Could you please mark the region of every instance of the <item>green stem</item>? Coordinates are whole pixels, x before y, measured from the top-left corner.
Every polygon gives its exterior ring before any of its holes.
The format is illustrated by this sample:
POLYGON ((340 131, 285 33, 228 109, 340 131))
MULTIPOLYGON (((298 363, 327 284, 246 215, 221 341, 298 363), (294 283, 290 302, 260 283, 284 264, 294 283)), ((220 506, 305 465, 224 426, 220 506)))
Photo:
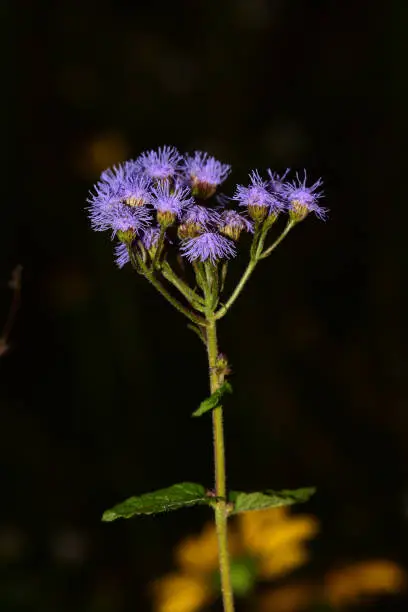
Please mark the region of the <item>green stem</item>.
POLYGON ((206 280, 206 300, 212 313, 215 308, 218 302, 219 298, 219 280, 218 265, 213 264, 207 260, 204 264, 204 268, 206 280))
POLYGON ((163 249, 166 231, 165 227, 161 227, 159 237, 155 254, 153 260, 153 268, 159 267, 158 266, 161 254, 163 249))
POLYGON ((204 270, 203 265, 201 262, 194 261, 192 264, 196 277, 197 283, 201 290, 205 293, 206 281, 205 273, 204 270))
POLYGON ((255 268, 257 263, 256 259, 251 259, 247 267, 232 294, 225 304, 215 313, 214 317, 216 320, 222 318, 238 297, 255 268))
POLYGON ((273 244, 269 247, 261 254, 258 257, 259 260, 265 258, 270 255, 272 251, 276 248, 294 226, 297 223, 292 220, 289 220, 286 226, 281 235, 277 238, 273 244))
POLYGON ((258 242, 254 248, 256 252, 251 258, 246 269, 232 294, 225 304, 219 308, 219 310, 215 313, 214 318, 217 320, 223 317, 238 297, 255 268, 257 263, 269 255, 280 243, 287 235, 292 228, 297 224, 294 220, 289 220, 281 235, 275 240, 275 242, 262 253, 263 243, 267 234, 260 235, 258 242))
MULTIPOLYGON (((215 492, 217 499, 215 510, 215 519, 218 544, 221 585, 224 612, 234 612, 233 591, 231 581, 227 534, 227 503, 226 480, 225 452, 223 418, 223 410, 221 405, 212 410, 214 450, 215 482, 215 492)), ((221 382, 217 367, 218 346, 217 342, 216 321, 207 315, 208 326, 206 330, 207 349, 210 375, 210 389, 212 395, 220 386, 221 382)))
POLYGON ((174 306, 177 310, 183 314, 193 322, 200 326, 207 326, 205 319, 195 314, 185 307, 175 298, 171 295, 154 275, 154 273, 150 272, 145 272, 145 275, 148 281, 174 306))
POLYGON ((135 268, 139 267, 146 278, 170 304, 194 323, 199 326, 207 326, 207 323, 205 319, 191 311, 180 303, 177 299, 173 297, 155 276, 154 270, 148 268, 142 259, 140 255, 136 254, 129 250, 130 259, 132 264, 135 268))
POLYGON ((164 277, 176 287, 180 292, 196 309, 202 311, 200 312, 205 312, 204 299, 200 296, 186 283, 174 272, 169 263, 166 261, 163 262, 161 271, 164 277))

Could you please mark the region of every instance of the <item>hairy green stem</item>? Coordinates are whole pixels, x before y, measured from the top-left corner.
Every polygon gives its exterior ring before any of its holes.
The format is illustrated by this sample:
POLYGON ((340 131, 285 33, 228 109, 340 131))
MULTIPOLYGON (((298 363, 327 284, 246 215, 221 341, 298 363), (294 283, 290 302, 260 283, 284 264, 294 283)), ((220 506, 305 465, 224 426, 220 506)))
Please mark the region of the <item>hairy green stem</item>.
MULTIPOLYGON (((215 510, 215 519, 218 544, 221 585, 224 612, 234 612, 233 591, 231 581, 227 534, 227 501, 225 453, 223 419, 223 411, 222 406, 217 406, 212 413, 214 449, 215 483, 215 492, 217 499, 215 510)), ((210 378, 210 389, 212 395, 221 385, 220 375, 217 369, 218 346, 217 341, 216 322, 214 318, 207 315, 208 325, 206 329, 206 338, 210 378)))
POLYGON ((270 247, 267 248, 263 253, 259 254, 258 258, 263 259, 270 255, 272 251, 276 248, 294 226, 296 222, 292 220, 289 220, 285 228, 281 234, 270 247))
POLYGON ((186 283, 176 274, 167 261, 164 261, 162 265, 161 271, 164 277, 177 288, 182 295, 199 311, 204 312, 205 310, 204 302, 203 298, 199 295, 186 283))
POLYGON ((219 308, 219 310, 215 313, 214 317, 216 320, 222 318, 238 297, 255 268, 258 260, 251 259, 248 265, 236 287, 232 294, 225 304, 219 308))
POLYGON ((161 227, 157 245, 155 254, 153 260, 153 268, 159 267, 160 257, 163 249, 166 231, 166 228, 162 227, 161 227))
POLYGON ((131 262, 134 268, 142 273, 146 278, 170 304, 180 312, 185 315, 188 319, 197 325, 205 327, 207 323, 205 319, 187 308, 171 295, 158 279, 155 276, 155 272, 147 266, 140 255, 136 254, 129 248, 129 254, 131 262))
POLYGON ((205 319, 195 314, 188 309, 184 306, 175 298, 170 294, 155 276, 153 272, 144 272, 147 279, 177 310, 183 314, 193 322, 200 326, 205 326, 206 324, 205 319))
POLYGON ((285 228, 281 234, 270 247, 269 247, 263 252, 261 252, 263 247, 264 241, 266 237, 266 233, 259 236, 254 248, 255 254, 253 254, 241 278, 227 302, 215 313, 214 318, 217 320, 223 317, 238 297, 243 289, 247 281, 251 275, 259 261, 270 255, 272 251, 276 248, 294 226, 296 222, 292 220, 289 220, 285 228))

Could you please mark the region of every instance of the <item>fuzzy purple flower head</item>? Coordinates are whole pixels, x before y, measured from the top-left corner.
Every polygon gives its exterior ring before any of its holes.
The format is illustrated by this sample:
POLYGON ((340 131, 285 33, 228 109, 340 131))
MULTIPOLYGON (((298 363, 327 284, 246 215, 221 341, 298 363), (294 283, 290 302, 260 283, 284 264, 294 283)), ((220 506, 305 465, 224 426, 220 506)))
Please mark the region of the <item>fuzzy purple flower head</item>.
POLYGON ((197 261, 203 262, 209 260, 212 264, 216 264, 219 260, 228 259, 236 255, 236 251, 234 243, 226 237, 214 232, 206 232, 198 236, 185 240, 181 247, 181 252, 190 262, 197 261))
POLYGON ((254 171, 249 175, 251 182, 249 186, 238 185, 234 196, 234 200, 238 201, 239 205, 247 208, 249 216, 255 221, 260 222, 264 221, 269 214, 276 213, 283 209, 283 205, 276 195, 272 193, 268 188, 268 183, 262 179, 257 171, 254 171))
POLYGON ((231 169, 230 165, 222 163, 211 156, 204 152, 196 151, 193 156, 188 156, 185 160, 184 165, 184 169, 188 181, 191 185, 193 195, 197 196, 202 199, 207 199, 213 195, 218 187, 227 177, 231 169))
POLYGON ((178 229, 178 234, 181 239, 190 238, 194 237, 206 231, 210 231, 215 228, 220 221, 220 213, 213 209, 202 205, 194 204, 186 208, 181 220, 181 223, 178 229))
POLYGON ((119 241, 115 248, 115 260, 118 266, 122 267, 129 262, 129 252, 146 259, 146 250, 152 259, 151 264, 155 267, 160 259, 165 259, 170 250, 177 251, 191 261, 209 261, 213 263, 237 255, 235 246, 242 232, 255 233, 256 238, 261 231, 263 238, 281 212, 287 212, 292 224, 301 221, 312 211, 323 220, 328 212, 319 203, 321 196, 321 179, 308 187, 305 173, 303 179, 296 175, 296 180, 290 182, 286 180, 289 169, 282 176, 268 168, 269 179, 264 180, 257 170, 251 171, 247 185, 237 185, 233 198, 215 192, 217 188, 228 177, 230 166, 201 151, 183 157, 174 146, 164 146, 157 149, 144 152, 135 160, 129 160, 102 172, 100 178, 87 200, 87 208, 92 227, 96 231, 110 231, 112 238, 118 237, 119 241), (205 201, 214 195, 218 206, 205 201))
POLYGON ((311 212, 315 213, 317 217, 324 220, 328 210, 318 205, 318 200, 323 196, 323 192, 317 191, 322 185, 322 180, 318 179, 314 184, 309 187, 306 184, 306 171, 304 171, 304 177, 302 181, 299 177, 297 173, 296 177, 296 181, 284 183, 282 194, 285 198, 291 219, 295 221, 301 221, 311 212))
POLYGON ((139 234, 148 227, 151 222, 151 216, 148 210, 143 207, 131 207, 125 204, 120 203, 112 206, 110 213, 110 226, 113 231, 112 237, 116 236, 123 242, 130 242, 139 234))
MULTIPOLYGON (((117 217, 122 214, 121 205, 127 205, 130 207, 142 207, 150 203, 151 199, 150 189, 151 185, 151 180, 138 174, 136 163, 131 160, 102 172, 100 181, 95 185, 95 192, 91 194, 87 201, 90 205, 88 208, 92 227, 96 231, 105 231, 108 229, 114 229, 117 224, 117 217)), ((146 220, 146 215, 140 214, 141 221, 146 220)))
POLYGON ((174 223, 176 219, 180 217, 183 210, 194 202, 190 194, 190 190, 177 184, 175 187, 171 188, 168 182, 163 183, 159 183, 156 187, 152 189, 152 203, 157 212, 157 222, 163 227, 168 227, 174 223))
POLYGON ((142 154, 136 161, 139 171, 143 173, 154 181, 168 181, 176 176, 180 169, 180 164, 182 157, 176 148, 172 146, 164 146, 157 149, 157 151, 151 150, 142 154))
POLYGON ((253 233, 253 223, 243 215, 231 209, 232 210, 226 210, 221 213, 220 219, 218 226, 219 231, 224 235, 236 241, 238 240, 242 232, 245 231, 253 233))
POLYGON ((132 207, 139 207, 151 203, 151 190, 152 184, 150 179, 145 176, 137 174, 130 174, 123 183, 122 188, 123 193, 122 198, 122 202, 132 207))

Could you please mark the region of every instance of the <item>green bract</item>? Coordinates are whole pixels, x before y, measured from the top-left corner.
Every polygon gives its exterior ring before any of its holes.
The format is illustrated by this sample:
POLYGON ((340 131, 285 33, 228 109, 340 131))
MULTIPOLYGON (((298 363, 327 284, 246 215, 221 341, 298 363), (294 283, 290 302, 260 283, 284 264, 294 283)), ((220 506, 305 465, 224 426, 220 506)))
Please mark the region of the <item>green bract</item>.
POLYGON ((202 401, 198 409, 194 412, 192 414, 193 417, 197 417, 203 415, 203 414, 216 408, 220 403, 222 396, 226 393, 232 393, 232 388, 231 384, 226 380, 211 396, 202 401))

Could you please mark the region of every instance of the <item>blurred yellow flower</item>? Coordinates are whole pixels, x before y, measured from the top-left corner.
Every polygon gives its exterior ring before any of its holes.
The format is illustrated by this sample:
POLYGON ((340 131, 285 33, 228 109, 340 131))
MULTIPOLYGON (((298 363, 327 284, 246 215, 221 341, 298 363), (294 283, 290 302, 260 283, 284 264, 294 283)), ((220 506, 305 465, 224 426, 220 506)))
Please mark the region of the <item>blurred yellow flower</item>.
POLYGON ((406 573, 401 567, 391 561, 379 559, 367 561, 350 565, 338 570, 332 570, 326 574, 323 583, 317 584, 293 584, 271 590, 259 597, 258 612, 301 612, 320 603, 327 603, 334 609, 339 609, 357 603, 365 596, 397 593, 402 591, 406 583, 406 573))
POLYGON ((205 577, 193 576, 187 574, 177 573, 169 574, 158 580, 153 585, 153 592, 155 599, 155 610, 158 612, 197 612, 203 605, 209 601, 211 593, 205 577))
POLYGON ((260 578, 269 579, 281 578, 309 561, 309 553, 303 545, 295 544, 289 544, 278 548, 274 552, 270 551, 270 553, 259 558, 258 573, 260 578))
MULTIPOLYGON (((235 576, 241 579, 234 588, 243 595, 250 591, 256 579, 276 579, 288 574, 309 561, 307 541, 318 533, 319 524, 315 517, 307 515, 292 515, 287 507, 244 513, 237 516, 229 531, 229 545, 232 567, 239 571, 235 576), (250 574, 247 581, 242 582, 243 567, 250 574), (242 559, 253 560, 242 565, 242 559), (243 583, 244 589, 239 591, 243 583)), ((337 609, 359 601, 365 595, 380 595, 400 592, 405 587, 406 573, 400 566, 391 561, 379 559, 357 563, 327 573, 319 583, 312 582, 278 587, 260 596, 258 600, 257 612, 302 612, 311 606, 326 603, 337 609)), ((165 576, 154 583, 154 612, 198 612, 211 603, 217 594, 214 577, 218 570, 218 553, 216 532, 213 523, 205 524, 201 534, 184 538, 175 549, 175 561, 180 571, 165 576)))
POLYGON ((397 593, 404 589, 406 582, 406 575, 403 569, 398 565, 392 561, 378 559, 380 560, 371 560, 362 562, 329 572, 326 576, 324 586, 325 596, 326 600, 334 606, 339 606, 357 601, 365 595, 388 594, 397 593))
POLYGON ((204 573, 211 572, 217 569, 218 563, 218 556, 217 537, 216 532, 212 524, 209 523, 204 526, 202 533, 196 536, 190 536, 181 541, 177 546, 175 550, 174 557, 176 562, 181 569, 186 572, 197 573, 204 573))
POLYGON ((263 556, 272 554, 279 548, 296 545, 315 536, 318 532, 318 523, 314 516, 307 515, 291 516, 287 510, 283 512, 284 508, 279 508, 275 509, 258 511, 245 513, 239 516, 241 536, 246 550, 258 555, 263 556))
MULTIPOLYGON (((216 571, 218 567, 218 548, 216 532, 213 523, 207 523, 200 534, 196 536, 190 536, 181 541, 175 549, 174 557, 177 564, 182 570, 188 573, 210 573, 216 571)), ((228 543, 229 551, 231 556, 237 553, 239 546, 236 533, 231 530, 229 532, 228 543)))
MULTIPOLYGON (((306 515, 291 515, 288 508, 279 508, 239 514, 229 531, 229 549, 231 561, 239 563, 241 558, 253 558, 257 578, 270 579, 286 575, 309 560, 305 542, 318 532, 318 523, 314 517, 306 515)), ((171 574, 157 581, 154 586, 155 612, 194 612, 210 602, 214 594, 214 576, 218 570, 218 551, 216 531, 213 523, 207 523, 200 534, 187 537, 177 545, 174 556, 179 572, 171 574)), ((254 579, 250 577, 245 588, 251 588, 254 579)))

